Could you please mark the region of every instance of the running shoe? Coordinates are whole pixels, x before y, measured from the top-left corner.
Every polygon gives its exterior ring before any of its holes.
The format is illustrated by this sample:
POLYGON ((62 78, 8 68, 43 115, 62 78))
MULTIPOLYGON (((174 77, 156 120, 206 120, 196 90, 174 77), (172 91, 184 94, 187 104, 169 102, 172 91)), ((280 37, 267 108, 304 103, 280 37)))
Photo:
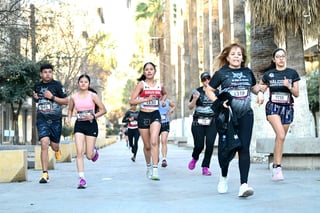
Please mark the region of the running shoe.
POLYGON ((197 159, 196 161, 193 157, 192 159, 189 163, 188 167, 191 171, 192 170, 195 168, 197 161, 197 159))
POLYGON ((164 160, 162 160, 162 162, 161 166, 163 167, 167 167, 167 162, 164 158, 164 160))
POLYGON ((284 180, 284 178, 282 172, 282 168, 280 167, 276 167, 278 168, 272 168, 272 180, 275 181, 280 181, 284 180))
POLYGON ((211 176, 212 174, 210 170, 209 171, 208 167, 203 167, 202 170, 202 174, 205 176, 211 176))
POLYGON ((45 173, 42 173, 42 175, 40 179, 39 183, 43 184, 44 183, 48 183, 49 181, 49 176, 47 172, 43 172, 45 173))
POLYGON ((250 196, 254 194, 254 192, 253 188, 249 187, 248 184, 245 183, 240 186, 238 196, 241 197, 246 197, 250 196))
POLYGON ((147 166, 147 170, 146 175, 148 179, 151 179, 152 175, 152 167, 151 166, 147 166))
POLYGON ((80 189, 85 189, 87 186, 86 182, 84 178, 80 178, 80 180, 77 188, 80 189))
POLYGON ((223 194, 228 192, 228 181, 227 177, 224 177, 220 176, 219 182, 217 188, 218 193, 223 194))
POLYGON ((135 157, 133 157, 135 156, 131 157, 131 159, 134 163, 135 161, 135 157))
POLYGON ((61 150, 59 150, 55 152, 55 157, 57 161, 60 161, 61 159, 61 150))
POLYGON ((92 159, 93 162, 96 162, 98 160, 99 156, 98 150, 95 148, 94 147, 95 153, 95 154, 93 158, 92 159))
POLYGON ((158 173, 158 168, 157 167, 153 167, 152 172, 152 174, 151 179, 154 180, 160 180, 158 173))

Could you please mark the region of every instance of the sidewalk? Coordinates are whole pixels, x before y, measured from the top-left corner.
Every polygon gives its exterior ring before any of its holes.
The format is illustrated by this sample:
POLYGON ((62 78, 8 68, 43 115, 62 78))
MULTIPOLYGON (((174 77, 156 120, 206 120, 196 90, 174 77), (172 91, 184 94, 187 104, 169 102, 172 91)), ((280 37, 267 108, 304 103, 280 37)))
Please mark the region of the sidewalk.
POLYGON ((74 213, 90 212, 99 213, 120 213, 124 212, 135 213, 170 213, 213 212, 217 213, 224 212, 257 212, 288 213, 303 212, 312 213, 319 212, 320 206, 320 170, 312 171, 308 170, 300 171, 284 170, 285 181, 272 183, 267 164, 251 164, 249 179, 249 185, 253 187, 255 191, 253 196, 246 198, 238 198, 239 176, 237 160, 232 160, 229 171, 229 193, 221 195, 216 190, 219 177, 219 169, 217 161, 217 156, 213 156, 211 166, 212 176, 202 176, 201 171, 202 154, 196 168, 192 171, 188 170, 187 166, 190 159, 192 150, 186 147, 179 147, 173 144, 168 144, 168 168, 159 168, 160 181, 153 181, 146 178, 146 169, 141 140, 140 142, 136 162, 130 161, 131 155, 123 140, 99 150, 100 158, 94 163, 85 159, 85 173, 88 185, 86 189, 80 190, 76 188, 78 182, 75 160, 70 163, 57 163, 54 170, 49 170, 50 184, 38 184, 42 171, 28 170, 28 181, 19 183, 0 183, 0 213, 43 213, 47 212, 74 213))

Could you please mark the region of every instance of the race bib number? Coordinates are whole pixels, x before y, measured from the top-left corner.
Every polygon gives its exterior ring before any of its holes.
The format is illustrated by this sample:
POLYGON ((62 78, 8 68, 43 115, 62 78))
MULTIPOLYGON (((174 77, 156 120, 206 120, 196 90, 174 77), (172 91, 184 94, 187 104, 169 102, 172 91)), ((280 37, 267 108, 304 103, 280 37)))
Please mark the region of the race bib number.
POLYGON ((156 99, 149 101, 144 104, 145 106, 154 107, 158 107, 159 105, 159 99, 156 99))
POLYGON ((52 110, 52 103, 50 102, 45 102, 43 103, 39 103, 38 106, 38 110, 42 112, 48 112, 52 110))
POLYGON ((200 125, 209 126, 211 124, 212 118, 206 117, 200 117, 199 119, 198 117, 198 122, 200 125))
POLYGON ((234 98, 239 99, 244 99, 248 97, 249 93, 248 89, 231 89, 233 90, 229 90, 229 92, 234 98))
POLYGON ((271 94, 271 102, 275 103, 286 104, 290 103, 290 95, 289 93, 281 92, 275 92, 271 94))
POLYGON ((77 120, 80 121, 88 120, 88 119, 87 117, 91 115, 93 115, 93 114, 92 110, 88 110, 84 111, 81 111, 77 112, 77 120))
POLYGON ((161 116, 161 120, 164 121, 166 120, 166 114, 162 114, 161 116))
POLYGON ((130 121, 130 125, 135 126, 139 123, 135 120, 132 121, 130 121))

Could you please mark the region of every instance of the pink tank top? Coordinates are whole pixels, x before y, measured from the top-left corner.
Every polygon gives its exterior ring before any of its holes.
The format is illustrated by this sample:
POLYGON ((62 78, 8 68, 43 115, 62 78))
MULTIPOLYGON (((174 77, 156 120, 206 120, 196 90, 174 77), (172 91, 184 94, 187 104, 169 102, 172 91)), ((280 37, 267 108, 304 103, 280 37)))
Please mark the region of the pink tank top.
POLYGON ((77 92, 74 96, 73 95, 75 106, 75 108, 77 112, 86 111, 93 111, 91 112, 95 113, 95 104, 92 97, 93 93, 89 91, 88 95, 84 98, 81 98, 77 92))

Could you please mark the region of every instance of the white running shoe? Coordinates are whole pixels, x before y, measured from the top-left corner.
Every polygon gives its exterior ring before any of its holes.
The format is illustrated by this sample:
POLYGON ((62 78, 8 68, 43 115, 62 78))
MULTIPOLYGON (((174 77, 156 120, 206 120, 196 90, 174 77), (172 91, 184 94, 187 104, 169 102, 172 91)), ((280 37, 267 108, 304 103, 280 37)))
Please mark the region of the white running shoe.
POLYGON ((147 166, 147 168, 146 175, 148 179, 151 179, 152 175, 152 167, 151 166, 147 166))
POLYGON ((158 168, 157 167, 153 167, 152 172, 152 174, 151 179, 154 180, 160 180, 158 172, 158 168))
POLYGON ((282 168, 280 167, 276 167, 278 168, 273 168, 272 171, 272 180, 275 181, 280 181, 284 180, 284 178, 282 172, 282 168))
POLYGON ((254 194, 254 192, 253 188, 249 187, 247 183, 244 183, 240 186, 238 196, 241 197, 246 197, 250 196, 254 194))
POLYGON ((221 194, 227 193, 228 191, 228 181, 227 177, 224 177, 220 176, 219 182, 217 187, 217 191, 221 194))

